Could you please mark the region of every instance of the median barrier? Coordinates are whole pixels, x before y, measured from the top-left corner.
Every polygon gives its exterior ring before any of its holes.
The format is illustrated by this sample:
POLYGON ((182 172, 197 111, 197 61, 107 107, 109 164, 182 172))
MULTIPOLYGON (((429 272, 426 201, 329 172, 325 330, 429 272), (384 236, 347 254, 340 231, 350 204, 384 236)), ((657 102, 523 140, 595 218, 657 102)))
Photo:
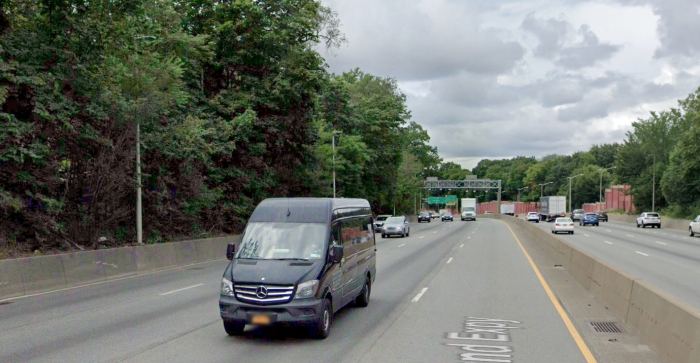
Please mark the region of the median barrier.
POLYGON ((175 243, 164 243, 162 244, 158 244, 138 246, 135 247, 137 270, 139 273, 148 272, 174 266, 176 265, 175 250, 175 243))
POLYGON ((5 297, 10 297, 19 296, 24 294, 24 288, 22 280, 20 265, 17 260, 0 260, 0 298, 5 297))
POLYGON ((104 278, 100 261, 96 259, 95 251, 79 251, 81 252, 76 252, 57 255, 62 261, 67 286, 83 283, 98 281, 104 278))
POLYGON ((95 262, 101 265, 101 269, 102 275, 106 278, 110 278, 119 277, 131 274, 136 274, 137 270, 136 255, 133 247, 123 247, 120 248, 96 250, 97 261, 95 262))
POLYGON ((61 288, 66 286, 65 274, 60 256, 56 255, 42 256, 19 258, 19 266, 22 276, 23 285, 25 293, 31 293, 43 291, 49 289, 61 288))
POLYGON ((700 363, 700 311, 650 286, 645 282, 621 272, 568 244, 545 231, 521 219, 497 216, 497 218, 517 227, 518 231, 532 237, 532 241, 536 243, 536 248, 546 256, 554 258, 554 263, 564 268, 599 301, 603 304, 634 333, 639 336, 640 340, 654 349, 664 361, 674 363, 700 363))
POLYGON ((0 260, 0 300, 17 297, 28 294, 42 292, 89 283, 103 281, 125 276, 143 274, 158 270, 225 258, 226 246, 229 242, 238 242, 238 236, 225 236, 221 237, 167 243, 75 252, 53 255, 28 257, 16 259, 0 260))

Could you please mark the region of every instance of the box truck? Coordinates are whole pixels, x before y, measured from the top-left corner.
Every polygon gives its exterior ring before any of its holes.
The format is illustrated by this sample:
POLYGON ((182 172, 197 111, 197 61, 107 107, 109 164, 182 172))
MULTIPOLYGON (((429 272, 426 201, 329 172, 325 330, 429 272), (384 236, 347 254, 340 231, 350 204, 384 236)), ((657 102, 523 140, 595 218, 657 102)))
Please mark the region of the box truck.
POLYGON ((540 219, 544 221, 551 221, 558 217, 566 217, 566 196, 546 196, 540 198, 540 202, 539 211, 540 219))
POLYGON ((476 220, 477 208, 477 198, 461 198, 461 220, 465 221, 466 220, 476 220))
POLYGON ((501 203, 500 206, 500 214, 505 215, 509 215, 513 216, 515 213, 515 205, 511 203, 501 203))

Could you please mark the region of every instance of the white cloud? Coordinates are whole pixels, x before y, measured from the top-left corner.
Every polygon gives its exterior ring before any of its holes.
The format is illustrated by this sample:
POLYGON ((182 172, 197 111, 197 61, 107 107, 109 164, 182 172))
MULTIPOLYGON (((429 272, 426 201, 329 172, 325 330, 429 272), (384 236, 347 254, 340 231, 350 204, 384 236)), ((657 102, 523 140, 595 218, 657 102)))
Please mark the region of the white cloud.
POLYGON ((620 142, 633 121, 651 111, 675 106, 675 100, 686 96, 700 85, 700 14, 697 0, 601 0, 597 1, 549 0, 462 1, 458 0, 413 1, 407 0, 325 0, 338 13, 349 44, 325 55, 332 71, 341 72, 357 67, 374 74, 396 78, 405 94, 414 118, 428 130, 444 159, 470 166, 480 159, 528 155, 541 156, 554 153, 571 153, 604 142, 620 142))

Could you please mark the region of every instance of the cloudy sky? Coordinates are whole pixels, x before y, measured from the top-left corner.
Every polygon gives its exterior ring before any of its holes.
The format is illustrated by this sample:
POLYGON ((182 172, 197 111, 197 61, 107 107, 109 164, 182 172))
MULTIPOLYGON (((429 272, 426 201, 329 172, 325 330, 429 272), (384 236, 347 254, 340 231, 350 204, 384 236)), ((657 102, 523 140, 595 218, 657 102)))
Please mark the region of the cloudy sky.
POLYGON ((600 1, 540 0, 322 0, 338 13, 347 42, 338 49, 322 50, 332 71, 338 73, 357 67, 374 74, 395 78, 406 95, 413 118, 428 130, 442 157, 470 168, 480 159, 526 155, 542 156, 553 153, 572 153, 598 143, 620 142, 633 121, 653 111, 675 106, 676 102, 700 86, 700 0, 606 0, 600 1))

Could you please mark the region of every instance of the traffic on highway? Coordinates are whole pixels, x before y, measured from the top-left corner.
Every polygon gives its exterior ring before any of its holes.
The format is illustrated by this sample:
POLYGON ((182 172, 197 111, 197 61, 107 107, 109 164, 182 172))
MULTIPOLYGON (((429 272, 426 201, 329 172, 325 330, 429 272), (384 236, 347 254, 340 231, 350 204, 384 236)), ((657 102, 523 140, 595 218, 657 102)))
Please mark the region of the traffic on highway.
POLYGON ((318 362, 675 363, 700 363, 700 0, 431 0, 417 1, 383 0, 0 0, 0 363, 49 362, 318 362))

